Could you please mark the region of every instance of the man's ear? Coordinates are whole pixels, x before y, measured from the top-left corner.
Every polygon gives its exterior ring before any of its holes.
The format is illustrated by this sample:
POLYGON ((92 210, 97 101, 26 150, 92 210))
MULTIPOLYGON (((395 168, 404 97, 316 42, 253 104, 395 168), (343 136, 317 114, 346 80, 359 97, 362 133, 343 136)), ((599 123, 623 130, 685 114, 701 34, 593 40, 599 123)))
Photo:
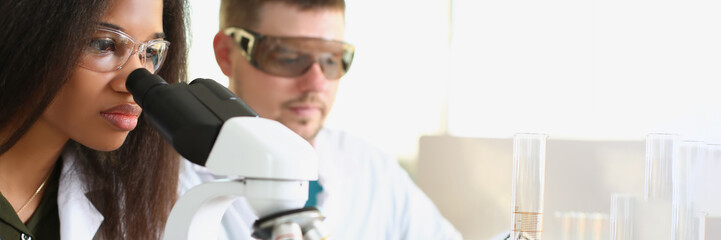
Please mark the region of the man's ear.
POLYGON ((215 55, 216 60, 221 70, 226 76, 231 77, 232 71, 231 51, 234 43, 230 36, 225 35, 222 31, 219 31, 214 38, 213 44, 215 55))

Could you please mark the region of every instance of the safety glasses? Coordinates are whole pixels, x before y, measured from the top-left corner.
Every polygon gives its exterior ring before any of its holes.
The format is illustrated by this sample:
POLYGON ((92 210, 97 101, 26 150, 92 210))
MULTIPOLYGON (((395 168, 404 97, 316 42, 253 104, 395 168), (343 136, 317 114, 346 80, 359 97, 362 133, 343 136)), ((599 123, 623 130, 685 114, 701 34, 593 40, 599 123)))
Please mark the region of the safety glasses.
POLYGON ((114 29, 100 26, 97 30, 90 41, 85 47, 79 65, 87 69, 99 72, 109 72, 122 69, 130 57, 137 54, 143 67, 153 73, 157 72, 160 68, 166 56, 170 42, 162 39, 155 39, 145 42, 138 41, 124 32, 114 29))
POLYGON ((353 59, 354 53, 354 46, 344 42, 317 38, 301 37, 280 37, 263 35, 241 28, 230 27, 224 30, 224 33, 232 38, 236 44, 240 46, 242 56, 258 69, 268 74, 285 77, 297 77, 303 75, 316 62, 320 65, 325 77, 330 80, 335 80, 341 78, 349 69, 353 59))

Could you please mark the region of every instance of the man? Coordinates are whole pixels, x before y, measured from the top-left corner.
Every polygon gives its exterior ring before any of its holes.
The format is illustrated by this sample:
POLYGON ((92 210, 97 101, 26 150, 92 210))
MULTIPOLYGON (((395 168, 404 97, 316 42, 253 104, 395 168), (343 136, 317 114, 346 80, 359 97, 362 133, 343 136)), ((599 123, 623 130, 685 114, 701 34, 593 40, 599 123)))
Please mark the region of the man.
MULTIPOLYGON (((279 121, 311 143, 319 154, 319 186, 311 184, 310 204, 317 206, 326 217, 324 224, 334 239, 461 239, 460 235, 447 220, 442 217, 434 205, 412 181, 394 159, 366 143, 343 132, 323 128, 323 124, 334 102, 340 79, 350 66, 354 50, 352 46, 343 42, 345 4, 343 0, 223 0, 221 4, 220 29, 214 40, 215 55, 222 72, 230 78, 229 88, 262 117, 279 121), (320 194, 312 193, 321 188, 320 194)), ((251 225, 254 219, 247 204, 240 200, 226 214, 223 225, 229 239, 249 238, 251 225)), ((209 178, 207 173, 195 166, 195 182, 209 178)))

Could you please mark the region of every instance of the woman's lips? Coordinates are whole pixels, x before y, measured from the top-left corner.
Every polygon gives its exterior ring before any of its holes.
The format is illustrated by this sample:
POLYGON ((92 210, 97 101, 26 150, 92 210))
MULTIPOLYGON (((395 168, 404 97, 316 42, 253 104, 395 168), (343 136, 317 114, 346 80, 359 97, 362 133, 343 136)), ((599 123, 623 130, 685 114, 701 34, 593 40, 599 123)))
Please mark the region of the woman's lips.
POLYGON ((137 126, 138 118, 142 110, 138 105, 132 104, 122 104, 113 107, 100 113, 100 115, 108 121, 113 125, 119 129, 125 131, 131 131, 137 126))

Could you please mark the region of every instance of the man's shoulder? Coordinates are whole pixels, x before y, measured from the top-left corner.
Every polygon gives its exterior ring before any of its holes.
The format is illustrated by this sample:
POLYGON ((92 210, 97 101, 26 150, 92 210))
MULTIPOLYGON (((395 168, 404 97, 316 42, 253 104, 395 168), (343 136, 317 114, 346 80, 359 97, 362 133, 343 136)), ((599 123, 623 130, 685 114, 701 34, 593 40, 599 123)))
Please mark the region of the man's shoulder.
POLYGON ((330 148, 343 151, 360 152, 369 152, 382 153, 381 149, 364 139, 347 131, 335 129, 327 128, 323 128, 319 133, 316 140, 320 145, 321 147, 330 148))
POLYGON ((332 129, 328 129, 324 128, 319 134, 317 138, 319 144, 316 147, 323 157, 329 158, 335 161, 339 161, 350 166, 360 167, 363 166, 375 169, 380 168, 389 168, 389 165, 397 165, 397 161, 392 155, 364 139, 347 131, 332 129))

